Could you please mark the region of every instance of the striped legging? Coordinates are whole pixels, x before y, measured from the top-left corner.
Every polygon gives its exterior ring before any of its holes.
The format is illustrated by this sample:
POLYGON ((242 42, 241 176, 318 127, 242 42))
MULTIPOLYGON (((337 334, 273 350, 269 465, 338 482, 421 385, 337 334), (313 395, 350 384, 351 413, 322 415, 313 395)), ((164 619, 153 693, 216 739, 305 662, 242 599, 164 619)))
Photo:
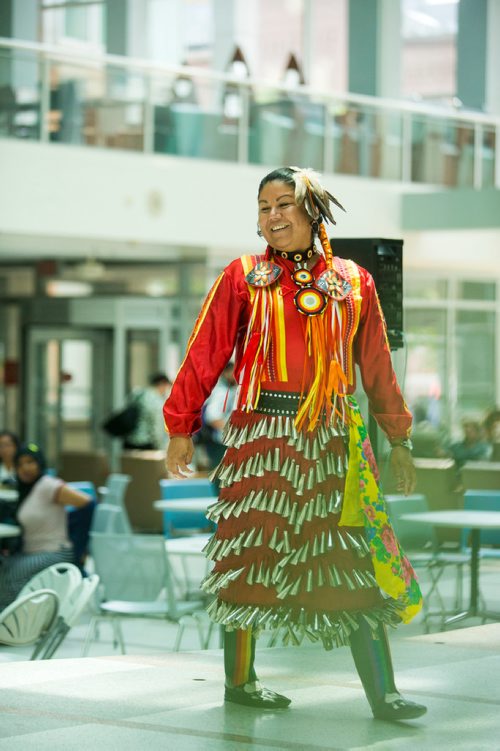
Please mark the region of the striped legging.
POLYGON ((73 547, 63 548, 55 552, 42 552, 29 554, 21 553, 16 553, 11 556, 0 558, 0 611, 12 602, 27 582, 37 573, 54 564, 61 563, 74 562, 73 547))

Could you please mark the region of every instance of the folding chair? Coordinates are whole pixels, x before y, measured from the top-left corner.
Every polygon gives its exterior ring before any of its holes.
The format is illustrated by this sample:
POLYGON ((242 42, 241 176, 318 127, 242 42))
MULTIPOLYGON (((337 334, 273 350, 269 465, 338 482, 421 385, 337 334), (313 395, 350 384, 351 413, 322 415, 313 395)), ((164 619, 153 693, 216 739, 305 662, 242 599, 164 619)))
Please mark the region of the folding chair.
POLYGON ((0 644, 17 647, 35 643, 50 631, 57 617, 59 605, 59 598, 54 590, 42 588, 38 590, 26 593, 18 597, 0 613, 0 644))

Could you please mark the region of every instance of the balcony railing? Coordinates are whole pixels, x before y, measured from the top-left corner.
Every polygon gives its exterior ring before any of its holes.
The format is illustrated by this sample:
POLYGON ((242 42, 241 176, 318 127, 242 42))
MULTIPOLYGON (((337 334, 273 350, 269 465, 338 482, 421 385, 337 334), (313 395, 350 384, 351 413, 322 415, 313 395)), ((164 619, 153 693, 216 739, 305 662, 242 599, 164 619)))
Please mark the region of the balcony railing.
POLYGON ((304 85, 292 88, 197 68, 171 66, 111 55, 97 57, 66 52, 48 46, 0 38, 0 136, 111 148, 266 165, 298 164, 333 173, 442 186, 475 188, 500 187, 500 117, 465 112, 367 96, 316 91, 304 85))

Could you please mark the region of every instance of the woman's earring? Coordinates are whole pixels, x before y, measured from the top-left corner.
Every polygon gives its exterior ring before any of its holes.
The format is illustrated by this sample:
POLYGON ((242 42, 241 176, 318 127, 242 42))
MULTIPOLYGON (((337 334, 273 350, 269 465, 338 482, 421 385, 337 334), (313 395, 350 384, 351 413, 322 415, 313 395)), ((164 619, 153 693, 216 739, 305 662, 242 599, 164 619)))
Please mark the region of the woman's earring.
POLYGON ((257 223, 257 234, 259 237, 263 237, 262 232, 259 225, 257 223))
POLYGON ((319 223, 317 220, 313 220, 311 223, 311 228, 313 232, 313 234, 318 234, 319 230, 319 223))

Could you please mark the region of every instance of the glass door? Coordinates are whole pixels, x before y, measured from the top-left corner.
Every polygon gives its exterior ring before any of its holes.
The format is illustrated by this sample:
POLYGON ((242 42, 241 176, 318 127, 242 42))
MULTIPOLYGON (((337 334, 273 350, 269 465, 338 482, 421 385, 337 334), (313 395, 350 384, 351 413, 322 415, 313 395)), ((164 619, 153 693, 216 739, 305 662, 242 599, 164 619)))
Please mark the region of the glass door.
POLYGON ((111 332, 99 330, 85 331, 70 329, 64 331, 43 327, 31 327, 28 334, 26 401, 27 407, 26 439, 38 443, 45 452, 50 466, 57 466, 62 450, 93 450, 103 446, 105 437, 99 426, 111 409, 112 371, 111 332))

